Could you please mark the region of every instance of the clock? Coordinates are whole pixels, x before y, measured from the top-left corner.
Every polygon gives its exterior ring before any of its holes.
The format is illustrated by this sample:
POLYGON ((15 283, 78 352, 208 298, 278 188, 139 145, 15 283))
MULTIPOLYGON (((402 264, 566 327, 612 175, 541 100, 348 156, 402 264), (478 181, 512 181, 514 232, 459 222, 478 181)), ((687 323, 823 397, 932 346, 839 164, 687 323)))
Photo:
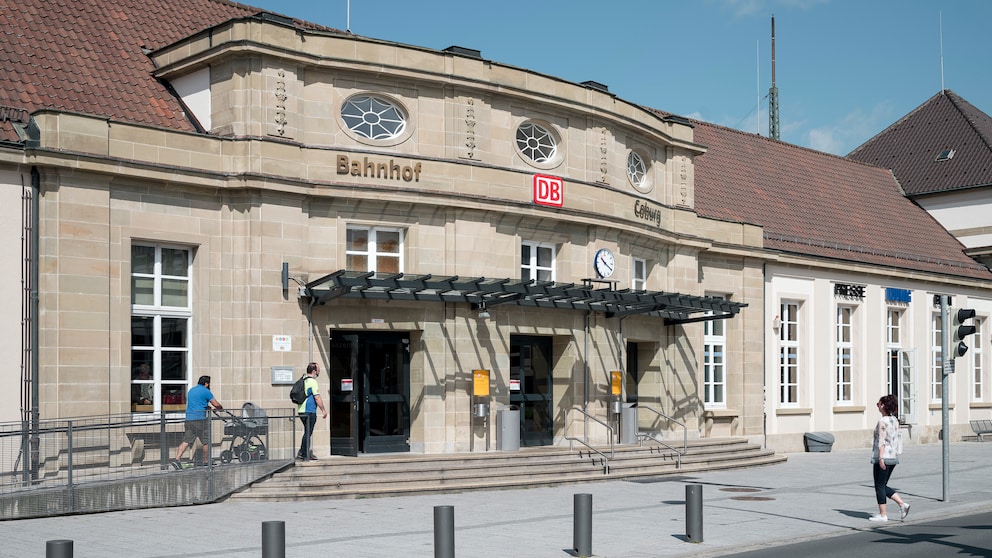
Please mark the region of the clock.
POLYGON ((609 278, 614 272, 616 263, 613 253, 608 249, 603 248, 598 250, 595 254, 594 261, 594 270, 603 278, 609 278))

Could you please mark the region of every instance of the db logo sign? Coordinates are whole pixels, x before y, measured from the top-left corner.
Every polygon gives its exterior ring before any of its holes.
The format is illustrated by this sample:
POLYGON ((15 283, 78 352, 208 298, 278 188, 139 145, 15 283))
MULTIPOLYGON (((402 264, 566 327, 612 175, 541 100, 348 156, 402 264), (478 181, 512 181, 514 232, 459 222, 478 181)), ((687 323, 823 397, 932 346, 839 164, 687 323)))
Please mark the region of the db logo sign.
POLYGON ((534 175, 533 180, 533 201, 537 204, 555 207, 562 207, 564 202, 563 195, 563 180, 558 177, 543 175, 534 175))

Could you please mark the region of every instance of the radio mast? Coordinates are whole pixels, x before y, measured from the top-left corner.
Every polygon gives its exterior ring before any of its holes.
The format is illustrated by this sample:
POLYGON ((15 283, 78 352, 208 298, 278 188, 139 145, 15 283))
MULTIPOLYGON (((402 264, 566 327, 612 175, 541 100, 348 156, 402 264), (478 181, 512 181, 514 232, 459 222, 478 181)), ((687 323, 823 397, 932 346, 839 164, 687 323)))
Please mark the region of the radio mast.
POLYGON ((778 90, 776 86, 775 70, 775 24, 774 15, 772 15, 771 22, 771 87, 769 91, 769 127, 768 129, 769 137, 776 140, 780 140, 778 90))

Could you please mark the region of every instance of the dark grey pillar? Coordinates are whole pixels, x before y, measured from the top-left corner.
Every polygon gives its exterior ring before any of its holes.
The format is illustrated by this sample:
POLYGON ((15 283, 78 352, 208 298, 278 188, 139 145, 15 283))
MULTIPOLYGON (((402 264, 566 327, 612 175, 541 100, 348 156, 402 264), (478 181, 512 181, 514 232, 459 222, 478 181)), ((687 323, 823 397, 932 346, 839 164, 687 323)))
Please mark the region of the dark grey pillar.
POLYGON ((434 554, 435 558, 455 558, 454 514, 454 510, 453 506, 434 506, 434 554))
POLYGON ((73 558, 73 541, 71 540, 59 539, 61 540, 50 540, 46 542, 46 558, 73 558))
POLYGON ((285 558, 285 521, 266 521, 262 523, 262 558, 285 558))
POLYGON ((574 514, 573 521, 573 548, 578 556, 583 557, 587 557, 592 556, 592 494, 573 494, 573 501, 574 514))
POLYGON ((700 543, 703 542, 703 523, 702 500, 702 485, 698 484, 686 485, 686 538, 688 542, 700 543))

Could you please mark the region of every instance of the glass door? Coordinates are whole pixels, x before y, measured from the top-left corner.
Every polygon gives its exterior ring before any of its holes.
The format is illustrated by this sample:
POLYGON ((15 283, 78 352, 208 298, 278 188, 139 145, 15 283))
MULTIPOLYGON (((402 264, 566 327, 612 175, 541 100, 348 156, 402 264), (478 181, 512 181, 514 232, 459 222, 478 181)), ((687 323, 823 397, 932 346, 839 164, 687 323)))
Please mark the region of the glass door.
POLYGON ((521 336, 511 336, 510 349, 510 404, 519 407, 521 424, 520 441, 521 446, 537 446, 553 444, 552 375, 552 362, 551 355, 552 343, 550 337, 521 336))
POLYGON ((330 345, 330 375, 331 454, 355 456, 359 453, 409 452, 410 407, 409 402, 409 340, 407 334, 381 333, 342 333, 333 333, 330 345))

